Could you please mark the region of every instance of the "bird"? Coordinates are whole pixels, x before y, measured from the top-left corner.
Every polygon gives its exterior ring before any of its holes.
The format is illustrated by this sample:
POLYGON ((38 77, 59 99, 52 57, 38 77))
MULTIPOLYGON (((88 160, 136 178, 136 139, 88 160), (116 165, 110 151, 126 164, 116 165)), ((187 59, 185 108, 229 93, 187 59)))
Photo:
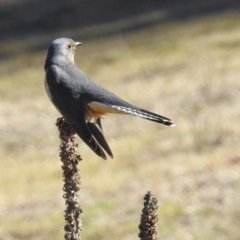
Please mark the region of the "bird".
POLYGON ((100 157, 106 160, 107 159, 106 152, 112 159, 113 157, 112 152, 104 136, 101 122, 101 118, 107 114, 126 114, 135 116, 172 127, 175 125, 170 119, 155 113, 137 107, 127 102, 113 93, 105 89, 92 80, 81 71, 75 64, 74 59, 76 47, 82 44, 81 42, 76 42, 69 38, 58 38, 50 43, 44 67, 45 71, 45 89, 50 100, 63 117, 66 122, 72 127, 80 138, 100 157))

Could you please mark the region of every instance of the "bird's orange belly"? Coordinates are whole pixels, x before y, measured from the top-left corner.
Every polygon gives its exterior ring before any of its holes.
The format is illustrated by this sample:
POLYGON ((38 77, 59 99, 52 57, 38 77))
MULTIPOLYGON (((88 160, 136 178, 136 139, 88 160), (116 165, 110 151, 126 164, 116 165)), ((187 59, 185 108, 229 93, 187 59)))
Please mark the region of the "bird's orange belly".
POLYGON ((92 102, 88 104, 88 109, 86 113, 85 114, 85 118, 88 120, 94 118, 100 118, 105 115, 109 113, 122 114, 128 114, 126 113, 116 109, 114 109, 105 105, 99 103, 93 102, 92 102))

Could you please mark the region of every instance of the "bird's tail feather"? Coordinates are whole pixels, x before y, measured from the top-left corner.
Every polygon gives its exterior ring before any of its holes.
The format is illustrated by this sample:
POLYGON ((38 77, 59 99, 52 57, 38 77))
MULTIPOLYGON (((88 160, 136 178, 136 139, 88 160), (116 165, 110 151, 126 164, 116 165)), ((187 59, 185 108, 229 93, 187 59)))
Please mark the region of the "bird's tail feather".
POLYGON ((169 126, 173 127, 176 126, 171 120, 165 117, 154 113, 143 109, 132 107, 116 106, 114 105, 111 107, 116 109, 132 115, 140 117, 144 119, 145 119, 156 122, 169 126))

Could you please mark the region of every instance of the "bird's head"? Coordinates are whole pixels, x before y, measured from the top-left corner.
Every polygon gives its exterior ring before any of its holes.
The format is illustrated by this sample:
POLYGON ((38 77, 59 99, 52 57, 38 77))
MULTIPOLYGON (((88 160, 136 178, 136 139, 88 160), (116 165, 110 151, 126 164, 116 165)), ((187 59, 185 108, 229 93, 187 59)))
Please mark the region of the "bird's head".
POLYGON ((75 42, 74 40, 67 38, 59 38, 55 40, 54 40, 49 47, 48 52, 47 59, 49 59, 56 58, 56 59, 65 57, 65 58, 73 63, 74 63, 74 58, 76 47, 77 46, 83 44, 80 42, 75 42))

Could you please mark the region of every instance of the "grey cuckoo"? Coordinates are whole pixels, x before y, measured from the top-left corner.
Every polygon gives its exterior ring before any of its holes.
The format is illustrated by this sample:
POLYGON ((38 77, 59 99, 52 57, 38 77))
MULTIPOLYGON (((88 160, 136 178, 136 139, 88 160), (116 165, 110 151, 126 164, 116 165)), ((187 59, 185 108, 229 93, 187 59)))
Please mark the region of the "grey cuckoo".
POLYGON ((76 47, 82 43, 66 38, 60 38, 53 41, 49 47, 47 56, 44 68, 46 73, 45 82, 45 87, 48 95, 51 101, 55 106, 64 118, 72 127, 83 141, 99 156, 105 159, 107 158, 105 152, 113 159, 113 155, 109 146, 104 137, 101 124, 101 117, 108 113, 123 114, 128 114, 136 116, 159 123, 170 126, 175 126, 171 120, 162 116, 134 106, 123 100, 114 94, 103 88, 86 76, 74 63, 74 56, 76 47))

